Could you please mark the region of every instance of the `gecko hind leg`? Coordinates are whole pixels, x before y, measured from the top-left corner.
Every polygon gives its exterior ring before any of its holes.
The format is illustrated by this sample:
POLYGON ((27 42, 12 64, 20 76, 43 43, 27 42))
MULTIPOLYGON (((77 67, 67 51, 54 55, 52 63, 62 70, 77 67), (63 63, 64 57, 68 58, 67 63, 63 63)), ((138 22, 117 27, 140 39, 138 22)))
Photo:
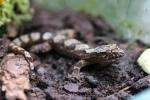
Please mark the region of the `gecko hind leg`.
POLYGON ((68 78, 71 79, 76 80, 80 80, 81 78, 80 73, 80 69, 85 66, 89 64, 90 63, 85 60, 81 60, 77 62, 74 66, 71 74, 68 75, 68 78))

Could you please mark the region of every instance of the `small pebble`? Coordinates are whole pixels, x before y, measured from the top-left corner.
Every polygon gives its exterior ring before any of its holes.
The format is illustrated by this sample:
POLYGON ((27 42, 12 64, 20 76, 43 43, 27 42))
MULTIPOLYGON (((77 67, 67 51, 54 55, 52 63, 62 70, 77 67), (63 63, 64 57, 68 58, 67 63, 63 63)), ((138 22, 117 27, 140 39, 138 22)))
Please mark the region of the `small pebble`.
POLYGON ((72 100, 85 100, 83 97, 75 95, 76 96, 72 96, 71 99, 72 100))
POLYGON ((39 72, 37 73, 42 75, 46 72, 44 68, 43 67, 39 67, 41 68, 38 68, 37 72, 39 72))
POLYGON ((88 78, 86 79, 88 83, 92 88, 96 88, 98 85, 98 80, 94 79, 94 77, 92 76, 88 76, 90 77, 86 77, 88 78))
POLYGON ((79 91, 79 85, 74 83, 70 83, 65 85, 64 84, 64 89, 67 91, 76 93, 77 92, 79 91))
POLYGON ((79 92, 80 93, 90 93, 92 91, 91 88, 88 88, 84 87, 80 89, 79 92))

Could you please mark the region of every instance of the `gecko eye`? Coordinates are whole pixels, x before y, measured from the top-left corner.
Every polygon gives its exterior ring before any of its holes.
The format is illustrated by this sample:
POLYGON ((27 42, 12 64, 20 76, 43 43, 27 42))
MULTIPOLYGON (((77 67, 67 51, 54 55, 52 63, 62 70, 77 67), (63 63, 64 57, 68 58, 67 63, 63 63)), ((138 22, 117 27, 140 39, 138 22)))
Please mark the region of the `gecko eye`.
POLYGON ((118 47, 116 48, 115 49, 111 51, 113 55, 114 58, 119 58, 124 56, 125 54, 124 50, 118 47))

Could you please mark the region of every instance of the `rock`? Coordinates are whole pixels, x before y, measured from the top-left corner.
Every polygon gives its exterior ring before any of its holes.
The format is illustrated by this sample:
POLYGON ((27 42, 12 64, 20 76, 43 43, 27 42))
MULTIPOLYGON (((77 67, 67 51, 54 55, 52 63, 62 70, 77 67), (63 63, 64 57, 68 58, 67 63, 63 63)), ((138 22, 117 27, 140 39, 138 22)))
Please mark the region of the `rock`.
POLYGON ((80 89, 79 92, 80 93, 90 93, 92 91, 91 88, 86 88, 84 87, 80 89))
POLYGON ((39 73, 37 74, 43 75, 46 71, 43 67, 39 67, 41 68, 38 68, 37 72, 39 73))
MULTIPOLYGON (((137 91, 138 89, 139 90, 150 87, 150 75, 149 75, 147 76, 146 76, 131 84, 131 88, 137 91)), ((138 91, 138 92, 139 92, 140 91, 138 91)))
POLYGON ((64 86, 64 90, 71 92, 75 92, 73 93, 79 92, 79 85, 74 83, 70 83, 65 85, 64 86))
POLYGON ((88 83, 92 88, 96 88, 98 85, 98 80, 94 79, 94 77, 92 76, 88 76, 90 77, 86 77, 88 78, 86 79, 88 83))
POLYGON ((83 97, 75 95, 76 96, 71 96, 71 100, 85 100, 83 97))

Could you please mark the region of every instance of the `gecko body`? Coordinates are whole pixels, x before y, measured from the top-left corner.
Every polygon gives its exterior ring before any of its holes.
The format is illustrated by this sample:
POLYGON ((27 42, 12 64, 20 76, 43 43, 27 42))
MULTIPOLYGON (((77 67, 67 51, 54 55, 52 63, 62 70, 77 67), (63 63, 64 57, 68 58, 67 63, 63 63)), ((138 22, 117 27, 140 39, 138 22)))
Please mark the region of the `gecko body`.
POLYGON ((14 51, 14 52, 23 54, 26 59, 30 65, 31 69, 33 69, 32 57, 31 57, 29 52, 24 49, 23 49, 26 45, 36 43, 40 41, 42 42, 47 41, 47 45, 53 49, 57 52, 64 55, 68 56, 75 59, 76 59, 80 60, 74 65, 72 73, 67 77, 72 77, 78 79, 80 78, 80 69, 88 64, 95 63, 104 64, 111 64, 117 62, 118 60, 119 59, 125 55, 124 51, 115 44, 111 44, 98 46, 96 47, 92 47, 74 38, 75 37, 71 34, 74 34, 74 31, 69 29, 65 29, 67 30, 62 30, 55 33, 55 34, 50 32, 46 32, 43 34, 36 32, 38 33, 33 33, 25 35, 23 35, 15 39, 11 42, 9 46, 10 50, 14 51))

